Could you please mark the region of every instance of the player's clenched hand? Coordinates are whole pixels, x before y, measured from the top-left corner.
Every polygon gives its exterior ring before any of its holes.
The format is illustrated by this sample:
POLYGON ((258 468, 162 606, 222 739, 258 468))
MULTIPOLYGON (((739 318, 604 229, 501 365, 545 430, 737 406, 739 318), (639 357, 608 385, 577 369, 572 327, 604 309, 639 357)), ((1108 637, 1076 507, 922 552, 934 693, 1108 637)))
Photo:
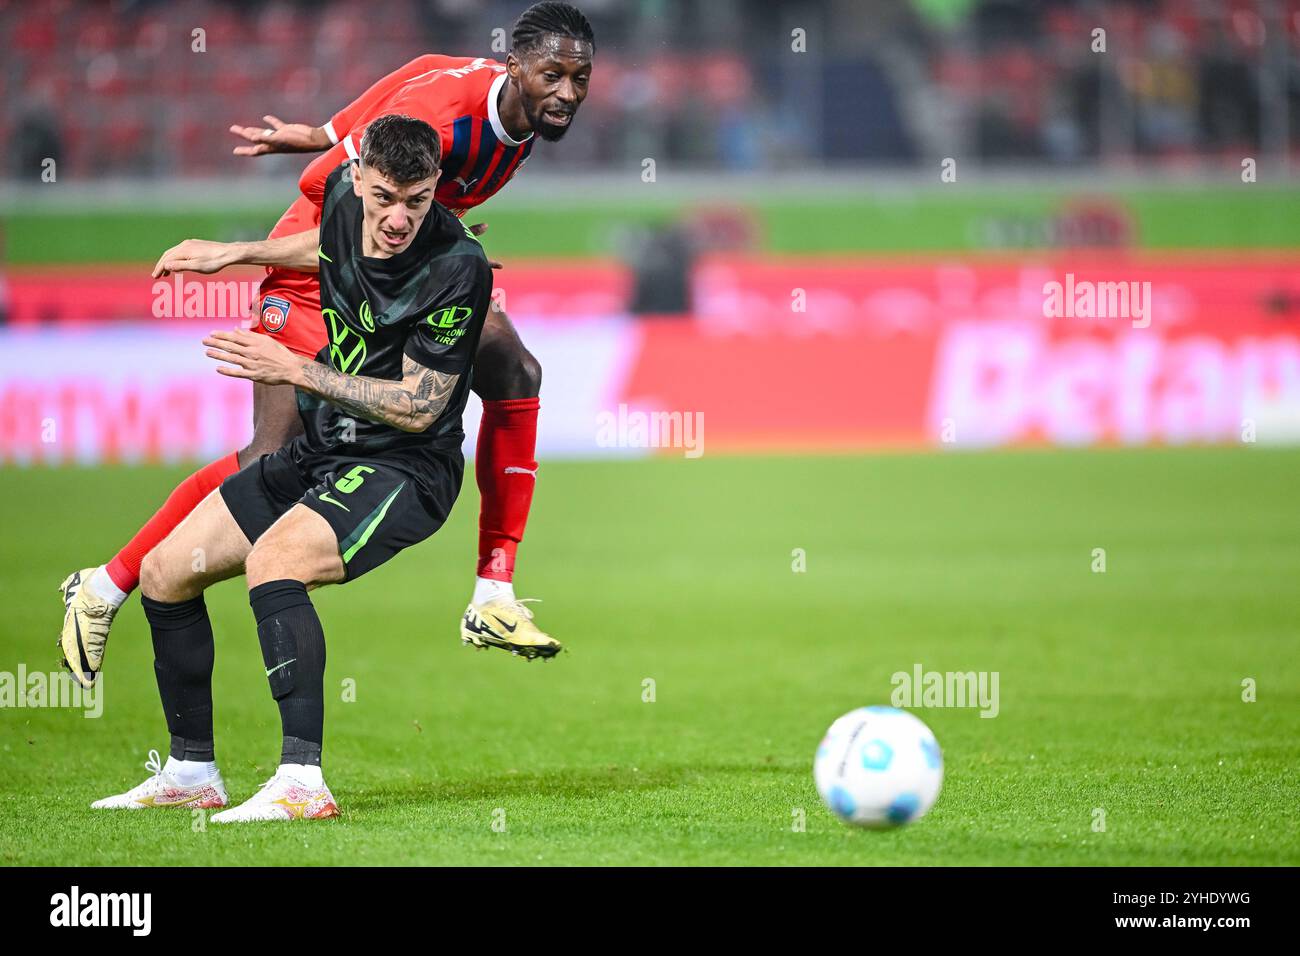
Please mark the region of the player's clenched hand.
MULTIPOLYGON (((469 227, 470 232, 475 236, 480 236, 486 232, 488 228, 487 223, 477 223, 469 227)), ((499 269, 504 268, 499 261, 488 259, 489 264, 492 269, 499 269)))
POLYGON ((215 273, 237 262, 239 257, 238 244, 195 239, 187 239, 163 253, 153 270, 152 276, 156 278, 168 276, 173 272, 194 272, 206 274, 215 273))
POLYGON ((219 374, 248 379, 270 385, 283 384, 296 384, 302 367, 306 361, 278 342, 265 335, 245 330, 216 330, 203 339, 207 356, 230 365, 216 367, 219 374))
POLYGON ((272 153, 301 152, 313 152, 327 149, 331 144, 326 134, 319 128, 297 123, 287 124, 271 114, 263 117, 267 127, 248 127, 236 125, 229 126, 230 132, 256 145, 234 147, 233 154, 242 156, 255 156, 272 153))

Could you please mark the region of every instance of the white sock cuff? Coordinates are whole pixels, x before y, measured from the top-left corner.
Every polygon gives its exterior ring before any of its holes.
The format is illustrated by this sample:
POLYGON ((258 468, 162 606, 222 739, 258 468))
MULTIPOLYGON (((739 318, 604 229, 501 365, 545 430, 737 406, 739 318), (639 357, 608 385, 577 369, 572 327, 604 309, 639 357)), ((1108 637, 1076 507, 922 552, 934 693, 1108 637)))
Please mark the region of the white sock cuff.
POLYGON ((512 582, 480 577, 476 577, 474 592, 472 602, 477 605, 488 603, 495 600, 516 600, 512 582))
POLYGON ((99 566, 93 571, 88 583, 95 594, 117 607, 121 606, 128 596, 127 592, 122 591, 113 581, 107 572, 106 566, 99 566))
POLYGON ((169 756, 164 767, 164 771, 177 782, 185 786, 193 786, 219 777, 216 762, 182 760, 169 756))
POLYGON ((316 789, 323 786, 323 774, 321 768, 316 765, 294 764, 280 764, 276 773, 283 773, 289 775, 310 788, 316 789))

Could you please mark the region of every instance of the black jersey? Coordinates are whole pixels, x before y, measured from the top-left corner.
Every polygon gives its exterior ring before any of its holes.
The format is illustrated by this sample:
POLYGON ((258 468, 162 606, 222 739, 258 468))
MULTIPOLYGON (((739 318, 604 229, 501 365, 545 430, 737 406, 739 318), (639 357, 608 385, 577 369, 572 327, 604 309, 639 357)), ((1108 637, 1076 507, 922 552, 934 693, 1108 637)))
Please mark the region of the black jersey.
POLYGON ((403 355, 439 372, 461 374, 443 414, 424 432, 408 433, 387 424, 362 419, 317 396, 298 390, 298 404, 308 446, 314 452, 336 455, 369 455, 392 452, 458 453, 464 438, 461 418, 470 389, 471 365, 492 292, 492 273, 483 249, 459 219, 435 202, 408 249, 387 259, 362 255, 363 207, 353 188, 353 165, 345 162, 327 178, 320 228, 320 283, 321 311, 329 342, 316 359, 344 373, 390 380, 402 379, 403 355))

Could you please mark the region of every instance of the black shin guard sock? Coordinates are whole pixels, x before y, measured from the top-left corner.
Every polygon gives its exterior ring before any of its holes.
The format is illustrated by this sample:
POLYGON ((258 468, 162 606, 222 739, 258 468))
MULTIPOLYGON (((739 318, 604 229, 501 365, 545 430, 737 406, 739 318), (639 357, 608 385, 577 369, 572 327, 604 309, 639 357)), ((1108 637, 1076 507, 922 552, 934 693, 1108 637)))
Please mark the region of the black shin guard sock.
POLYGON ((142 605, 151 629, 155 658, 155 674, 171 739, 170 756, 179 760, 214 761, 212 692, 211 687, 214 658, 213 633, 202 595, 193 599, 177 603, 164 603, 142 596, 142 605))
POLYGON ((255 617, 269 683, 280 710, 283 736, 282 762, 320 765, 323 734, 323 681, 326 653, 323 629, 303 583, 295 580, 277 580, 250 589, 249 600, 255 617))

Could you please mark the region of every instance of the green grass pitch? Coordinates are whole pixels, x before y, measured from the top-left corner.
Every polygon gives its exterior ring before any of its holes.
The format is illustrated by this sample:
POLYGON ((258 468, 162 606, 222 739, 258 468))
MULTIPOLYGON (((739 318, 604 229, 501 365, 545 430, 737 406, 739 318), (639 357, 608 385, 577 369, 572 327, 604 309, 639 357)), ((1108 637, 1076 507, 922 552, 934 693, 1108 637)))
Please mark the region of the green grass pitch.
MULTIPOLYGON (((331 822, 199 827, 186 811, 93 812, 89 801, 140 782, 147 749, 167 750, 144 619, 134 599, 122 613, 110 647, 102 718, 64 709, 0 709, 0 863, 11 864, 988 864, 1300 864, 1300 653, 1300 511, 1294 498, 1300 451, 1268 448, 681 460, 545 465, 521 564, 520 593, 545 597, 538 619, 572 650, 548 665, 461 647, 455 626, 469 594, 477 497, 471 479, 450 524, 436 537, 355 584, 316 595, 328 638, 326 772, 344 815, 331 822), (1000 714, 985 720, 973 709, 919 709, 945 749, 946 787, 932 813, 914 825, 886 833, 849 830, 824 811, 811 781, 810 761, 823 729, 844 710, 890 700, 890 676, 920 663, 928 670, 1000 672, 1000 714), (1106 572, 1092 572, 1094 548, 1105 548, 1106 572), (806 552, 806 572, 791 570, 795 548, 806 552), (1256 681, 1256 702, 1242 701, 1245 679, 1256 681), (342 700, 344 681, 355 681, 355 702, 342 700)), ((103 559, 182 475, 183 469, 21 470, 0 470, 0 671, 52 669, 58 613, 55 585, 68 570, 103 559)), ((244 799, 274 770, 279 731, 241 581, 208 593, 217 641, 217 751, 233 799, 244 799)))

